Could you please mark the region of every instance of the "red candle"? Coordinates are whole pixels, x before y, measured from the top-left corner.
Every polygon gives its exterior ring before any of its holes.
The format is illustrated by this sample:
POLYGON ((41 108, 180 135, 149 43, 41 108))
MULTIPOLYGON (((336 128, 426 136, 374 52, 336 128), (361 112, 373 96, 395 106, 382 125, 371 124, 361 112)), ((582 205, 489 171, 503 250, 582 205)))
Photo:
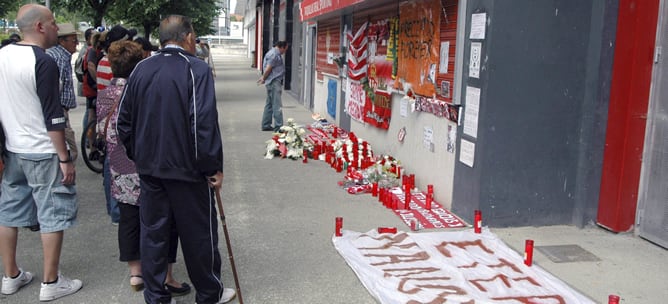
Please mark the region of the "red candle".
POLYGON ((405 187, 405 202, 404 209, 409 210, 410 208, 411 195, 410 184, 406 184, 405 187))
POLYGON ((431 207, 433 198, 433 194, 427 193, 425 201, 427 210, 431 210, 431 207))
POLYGON ((609 300, 608 304, 619 304, 620 298, 619 296, 615 295, 609 295, 609 300))
POLYGON ((338 136, 338 129, 339 128, 335 127, 334 126, 332 134, 333 138, 337 138, 338 136))
POLYGON ((534 241, 532 240, 527 240, 526 239, 525 244, 524 265, 530 266, 532 265, 533 249, 534 245, 534 241))
POLYGON ((433 198, 433 185, 429 184, 428 186, 427 184, 427 191, 426 202, 426 206, 427 210, 431 210, 431 205, 433 198))
POLYGON ((474 232, 478 234, 481 233, 482 222, 482 218, 481 211, 479 210, 475 210, 474 213, 474 232))
POLYGON ((335 222, 335 234, 337 237, 341 237, 342 236, 342 232, 343 218, 341 217, 336 217, 335 222))
POLYGON ((307 163, 308 162, 308 158, 307 149, 303 149, 303 163, 307 163))
POLYGON ((419 230, 419 225, 417 219, 414 218, 410 220, 410 228, 412 231, 416 231, 419 230))
POLYGON ((378 195, 378 186, 377 182, 373 182, 375 183, 372 183, 372 196, 375 197, 378 195))
POLYGON ((384 203, 385 203, 387 208, 393 208, 393 197, 391 191, 390 192, 389 188, 385 188, 384 195, 384 203))
POLYGON ((389 233, 396 234, 397 232, 397 228, 395 227, 378 227, 378 233, 389 233))

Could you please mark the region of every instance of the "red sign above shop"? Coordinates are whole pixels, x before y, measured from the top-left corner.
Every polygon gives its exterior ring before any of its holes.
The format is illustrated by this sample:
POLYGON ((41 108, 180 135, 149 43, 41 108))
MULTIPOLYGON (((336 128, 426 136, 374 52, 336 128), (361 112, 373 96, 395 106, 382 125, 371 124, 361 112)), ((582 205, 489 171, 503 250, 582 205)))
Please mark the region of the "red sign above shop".
POLYGON ((366 0, 305 0, 300 3, 300 17, 302 22, 309 19, 331 12, 362 2, 366 0))

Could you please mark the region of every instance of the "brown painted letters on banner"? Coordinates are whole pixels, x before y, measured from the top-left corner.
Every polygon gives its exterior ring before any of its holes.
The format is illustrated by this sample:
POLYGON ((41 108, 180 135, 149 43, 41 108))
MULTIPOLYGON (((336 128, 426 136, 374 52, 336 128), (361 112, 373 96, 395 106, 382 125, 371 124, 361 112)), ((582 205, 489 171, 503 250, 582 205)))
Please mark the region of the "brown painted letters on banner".
POLYGON ((426 0, 414 0, 400 4, 399 33, 398 46, 399 62, 398 77, 409 83, 415 93, 420 95, 432 97, 435 92, 436 75, 439 61, 439 47, 440 1, 426 0))

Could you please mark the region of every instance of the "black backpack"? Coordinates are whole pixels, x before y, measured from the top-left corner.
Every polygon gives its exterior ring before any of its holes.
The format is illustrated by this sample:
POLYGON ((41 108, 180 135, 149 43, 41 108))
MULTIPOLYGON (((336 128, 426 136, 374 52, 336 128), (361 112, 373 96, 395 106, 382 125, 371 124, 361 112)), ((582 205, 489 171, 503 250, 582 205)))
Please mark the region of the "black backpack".
POLYGON ((83 82, 84 73, 83 66, 83 62, 84 62, 87 55, 88 50, 86 50, 82 56, 79 56, 75 62, 74 68, 74 72, 76 77, 79 82, 83 82))

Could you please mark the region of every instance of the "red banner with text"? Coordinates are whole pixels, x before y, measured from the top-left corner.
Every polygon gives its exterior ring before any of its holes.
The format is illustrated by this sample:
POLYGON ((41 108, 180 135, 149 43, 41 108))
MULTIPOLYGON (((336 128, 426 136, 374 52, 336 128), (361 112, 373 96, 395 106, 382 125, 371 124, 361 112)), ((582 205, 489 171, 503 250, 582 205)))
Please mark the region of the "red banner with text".
POLYGON ((363 2, 365 0, 303 0, 299 5, 300 13, 300 17, 302 22, 309 19, 331 12, 356 4, 363 2))

